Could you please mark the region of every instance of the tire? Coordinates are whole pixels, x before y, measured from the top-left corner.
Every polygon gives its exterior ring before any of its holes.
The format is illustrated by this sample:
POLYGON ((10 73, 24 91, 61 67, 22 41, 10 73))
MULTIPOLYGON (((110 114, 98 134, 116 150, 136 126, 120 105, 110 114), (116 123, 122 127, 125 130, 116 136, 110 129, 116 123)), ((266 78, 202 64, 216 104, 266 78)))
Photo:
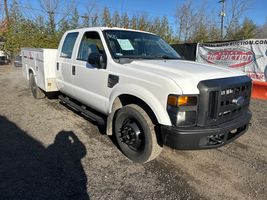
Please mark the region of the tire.
POLYGON ((45 97, 45 95, 43 91, 38 87, 36 83, 35 77, 32 72, 31 74, 30 72, 30 77, 29 81, 30 87, 32 94, 35 99, 41 99, 45 97))
POLYGON ((129 104, 118 111, 115 117, 115 126, 114 124, 115 132, 115 136, 118 144, 123 154, 131 160, 135 162, 141 163, 145 163, 150 161, 154 159, 161 153, 162 147, 158 144, 157 137, 155 130, 155 125, 144 109, 137 105, 133 104, 129 104))

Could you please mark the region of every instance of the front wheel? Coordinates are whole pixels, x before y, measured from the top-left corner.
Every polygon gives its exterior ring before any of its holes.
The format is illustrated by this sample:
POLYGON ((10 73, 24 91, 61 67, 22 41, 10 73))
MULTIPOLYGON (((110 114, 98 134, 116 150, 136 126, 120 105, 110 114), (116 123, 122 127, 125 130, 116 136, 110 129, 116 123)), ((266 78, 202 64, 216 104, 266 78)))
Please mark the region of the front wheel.
POLYGON ((155 125, 149 116, 144 109, 139 106, 134 104, 130 104, 120 109, 116 115, 115 120, 115 133, 116 139, 120 148, 124 155, 125 155, 130 159, 135 162, 143 163, 148 162, 156 158, 160 154, 162 147, 158 144, 157 137, 155 130, 155 125))
POLYGON ((30 77, 29 81, 30 87, 32 94, 35 99, 41 99, 45 97, 45 95, 43 91, 38 87, 36 82, 35 77, 32 72, 31 74, 30 72, 30 77))

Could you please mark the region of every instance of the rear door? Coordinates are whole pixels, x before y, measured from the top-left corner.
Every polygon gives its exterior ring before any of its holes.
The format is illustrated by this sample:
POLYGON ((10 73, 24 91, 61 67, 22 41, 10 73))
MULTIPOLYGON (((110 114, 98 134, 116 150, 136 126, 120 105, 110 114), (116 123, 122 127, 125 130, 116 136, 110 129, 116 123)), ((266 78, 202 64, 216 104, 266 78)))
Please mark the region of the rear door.
POLYGON ((70 96, 74 96, 75 94, 72 83, 72 74, 76 72, 74 71, 73 66, 73 61, 72 56, 73 58, 74 47, 78 37, 79 33, 80 32, 70 32, 69 34, 68 32, 62 44, 60 44, 59 49, 59 53, 56 65, 57 86, 60 91, 70 96))

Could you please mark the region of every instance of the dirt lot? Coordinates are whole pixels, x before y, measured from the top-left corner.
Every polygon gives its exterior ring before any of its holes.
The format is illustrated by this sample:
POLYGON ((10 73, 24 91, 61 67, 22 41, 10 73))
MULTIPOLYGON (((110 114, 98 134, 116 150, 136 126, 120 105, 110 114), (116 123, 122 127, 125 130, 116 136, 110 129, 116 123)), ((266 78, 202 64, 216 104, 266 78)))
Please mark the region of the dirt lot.
POLYGON ((146 164, 135 164, 124 157, 108 136, 101 134, 98 127, 58 102, 58 100, 34 100, 31 95, 26 81, 22 77, 21 69, 8 66, 0 66, 0 199, 117 199, 223 199, 266 199, 267 193, 267 101, 253 100, 251 104, 253 115, 252 125, 247 133, 236 141, 220 149, 197 151, 176 151, 166 148, 158 159, 146 164))

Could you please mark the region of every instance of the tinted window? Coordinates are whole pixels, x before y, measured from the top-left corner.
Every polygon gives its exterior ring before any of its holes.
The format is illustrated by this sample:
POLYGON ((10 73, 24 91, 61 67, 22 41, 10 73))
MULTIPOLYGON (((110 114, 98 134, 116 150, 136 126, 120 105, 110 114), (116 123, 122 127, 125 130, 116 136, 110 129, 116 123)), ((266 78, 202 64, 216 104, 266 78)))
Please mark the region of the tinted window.
POLYGON ((78 53, 77 59, 80 60, 87 61, 90 54, 91 53, 98 53, 102 54, 104 50, 103 51, 103 47, 99 34, 96 32, 86 32, 83 37, 81 41, 78 53))
POLYGON ((65 39, 63 44, 62 49, 60 56, 61 57, 67 58, 71 58, 75 42, 77 38, 78 34, 78 32, 74 32, 76 33, 68 33, 65 39))

